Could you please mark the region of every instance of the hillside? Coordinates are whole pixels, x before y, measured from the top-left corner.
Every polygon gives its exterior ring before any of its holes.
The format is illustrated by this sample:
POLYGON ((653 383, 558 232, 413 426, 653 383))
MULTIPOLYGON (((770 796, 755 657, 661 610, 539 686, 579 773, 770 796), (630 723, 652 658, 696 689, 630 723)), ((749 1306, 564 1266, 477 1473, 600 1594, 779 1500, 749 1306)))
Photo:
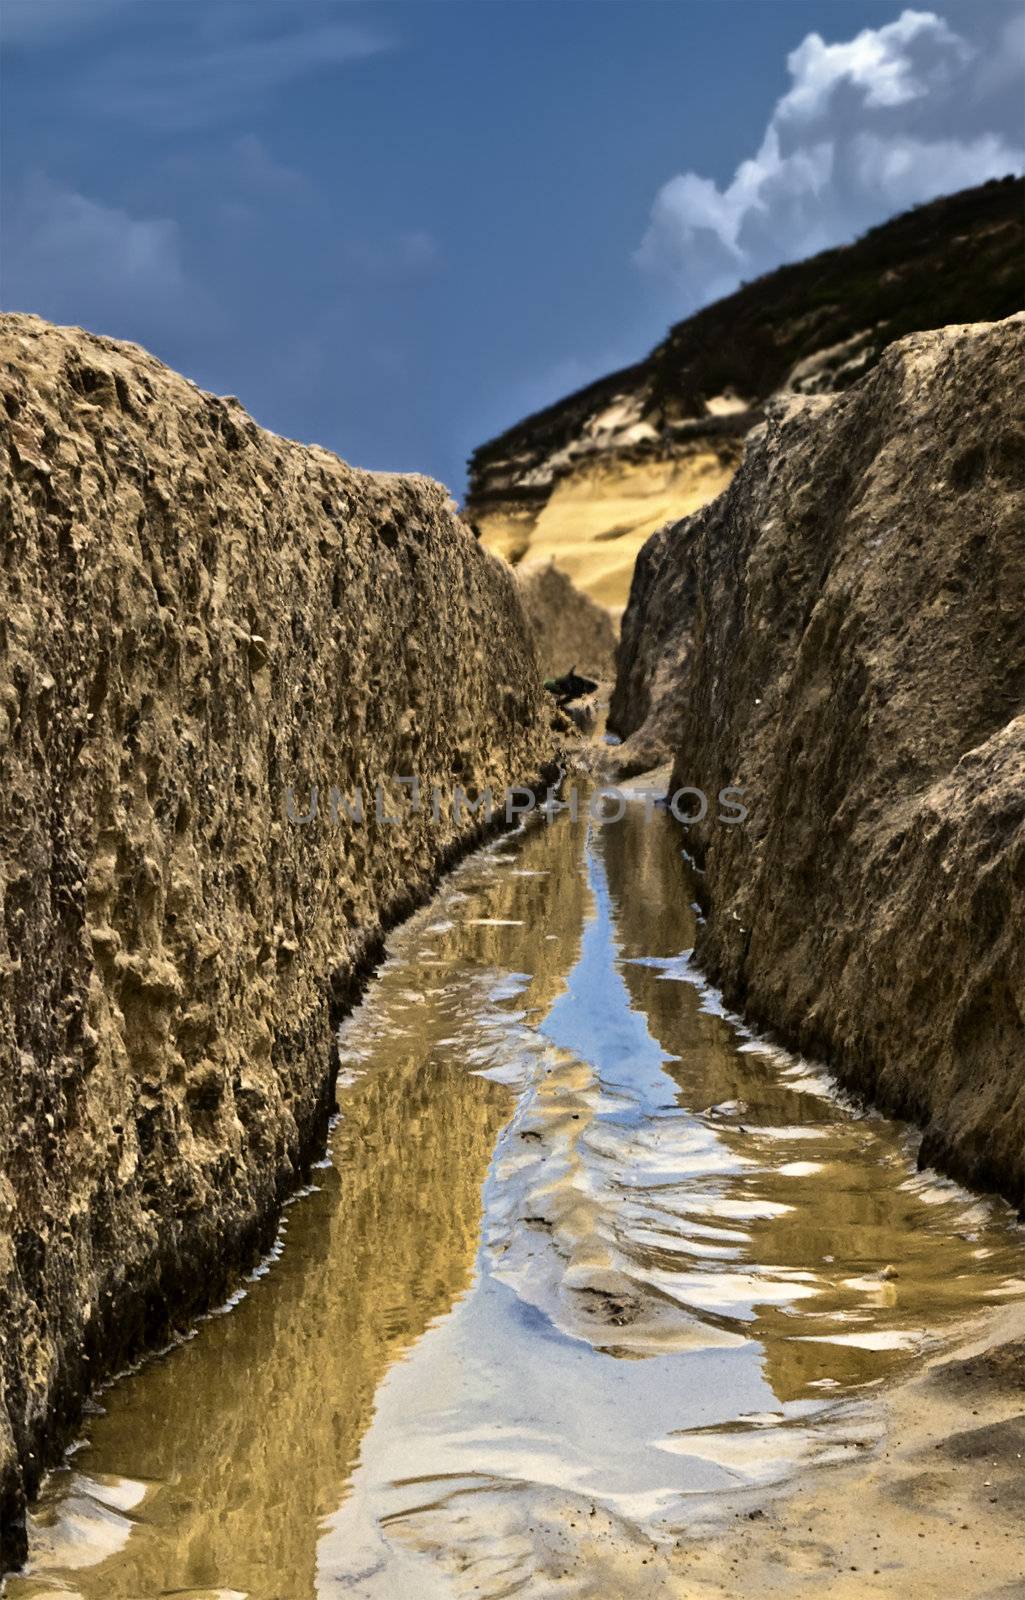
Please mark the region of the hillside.
POLYGON ((909 333, 952 323, 1001 320, 1022 307, 1025 181, 1009 177, 923 205, 870 231, 858 241, 773 272, 674 326, 645 360, 608 376, 533 415, 477 449, 471 459, 466 509, 487 546, 513 561, 553 558, 586 593, 618 612, 626 601, 636 555, 647 537, 663 523, 696 510, 724 489, 738 463, 745 435, 760 420, 765 400, 779 390, 811 395, 842 390, 874 367, 887 344, 909 333))

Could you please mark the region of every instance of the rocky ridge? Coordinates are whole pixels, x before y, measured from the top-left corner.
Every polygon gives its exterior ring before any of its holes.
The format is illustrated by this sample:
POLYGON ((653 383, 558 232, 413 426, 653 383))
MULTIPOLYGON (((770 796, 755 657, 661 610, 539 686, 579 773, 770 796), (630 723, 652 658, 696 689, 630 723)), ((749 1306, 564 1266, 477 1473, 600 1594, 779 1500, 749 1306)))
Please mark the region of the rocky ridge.
POLYGON ((608 612, 574 586, 571 580, 551 561, 544 563, 529 563, 516 569, 519 587, 544 678, 558 677, 577 668, 584 673, 602 680, 611 679, 614 670, 616 634, 608 612))
POLYGON ((642 555, 626 621, 613 724, 632 741, 673 750, 673 785, 744 786, 750 817, 742 828, 703 822, 687 830, 707 915, 696 954, 733 1005, 791 1047, 829 1063, 846 1085, 924 1128, 921 1159, 1025 1207, 1025 537, 1025 435, 1022 400, 1025 316, 994 324, 949 327, 896 341, 863 380, 837 396, 789 396, 771 405, 728 491, 704 510, 656 535, 642 555))
POLYGON ((272 1240, 279 1206, 322 1143, 333 1101, 333 1026, 380 950, 383 931, 429 892, 444 864, 481 837, 481 815, 452 811, 453 794, 534 782, 553 754, 552 718, 513 575, 478 545, 439 486, 423 478, 373 475, 260 430, 236 401, 203 393, 138 348, 15 314, 0 319, 0 976, 0 1566, 22 1556, 24 1504, 92 1385, 216 1300, 272 1240), (424 802, 416 812, 394 775, 419 779, 424 802), (436 785, 443 799, 436 819, 427 798, 436 785))

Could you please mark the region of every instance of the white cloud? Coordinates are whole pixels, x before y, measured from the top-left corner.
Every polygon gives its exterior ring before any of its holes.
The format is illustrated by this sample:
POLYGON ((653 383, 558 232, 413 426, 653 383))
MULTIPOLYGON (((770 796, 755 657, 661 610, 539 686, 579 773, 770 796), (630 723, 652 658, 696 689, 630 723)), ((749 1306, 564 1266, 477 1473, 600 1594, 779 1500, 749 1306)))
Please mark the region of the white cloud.
POLYGON ((136 0, 4 0, 0 33, 4 46, 44 45, 67 40, 96 23, 104 21, 111 14, 136 0))
POLYGON ((860 182, 866 193, 877 193, 891 209, 905 209, 913 204, 1005 175, 1023 166, 1023 152, 1009 146, 1000 135, 986 134, 970 139, 939 139, 924 141, 909 137, 881 138, 866 132, 855 140, 855 160, 860 182))
POLYGON ((934 13, 906 10, 893 22, 838 43, 826 43, 817 32, 808 35, 786 59, 792 85, 775 106, 756 155, 742 162, 725 188, 693 171, 674 176, 656 195, 647 232, 635 256, 641 268, 674 284, 689 309, 730 291, 741 280, 853 237, 898 209, 1025 167, 1025 149, 998 132, 970 127, 966 119, 983 97, 981 86, 993 66, 934 13))
POLYGON ((4 300, 11 307, 37 312, 56 322, 74 320, 102 332, 119 333, 140 318, 181 309, 186 300, 186 280, 182 264, 178 224, 170 218, 139 218, 37 175, 8 208, 5 249, 4 300))
POLYGON ((1015 6, 1005 19, 998 38, 996 47, 982 65, 976 88, 982 95, 990 95, 1010 86, 1020 106, 1022 84, 1025 79, 1025 11, 1015 6))
POLYGON ((214 4, 208 12, 201 5, 168 6, 178 25, 169 39, 129 37, 122 47, 107 53, 99 67, 84 75, 77 90, 81 101, 106 113, 171 131, 221 122, 265 106, 268 98, 300 80, 376 56, 392 48, 392 39, 380 28, 356 19, 323 20, 323 7, 279 4, 266 7, 214 4))
POLYGON ((897 20, 878 29, 865 29, 850 41, 827 45, 818 33, 809 34, 786 60, 795 84, 778 104, 774 120, 808 121, 828 110, 829 99, 840 84, 848 83, 863 95, 865 106, 870 109, 903 105, 928 93, 930 79, 942 74, 952 61, 965 60, 972 54, 970 47, 933 13, 905 10, 897 20), (917 66, 914 53, 924 46, 931 47, 932 63, 926 58, 917 66))
POLYGON ((441 264, 442 254, 438 240, 425 229, 412 229, 384 239, 351 238, 342 242, 339 254, 342 265, 365 277, 391 283, 418 279, 431 273, 441 264))

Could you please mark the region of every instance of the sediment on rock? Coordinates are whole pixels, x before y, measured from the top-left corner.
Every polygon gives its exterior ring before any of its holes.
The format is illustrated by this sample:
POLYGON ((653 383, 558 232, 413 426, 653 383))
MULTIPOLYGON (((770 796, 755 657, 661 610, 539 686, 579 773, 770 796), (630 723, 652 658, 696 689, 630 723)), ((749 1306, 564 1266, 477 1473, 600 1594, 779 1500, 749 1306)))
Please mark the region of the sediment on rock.
POLYGON ((1000 323, 950 327, 895 342, 868 376, 841 395, 780 399, 750 439, 743 465, 728 490, 705 510, 657 535, 644 553, 625 627, 615 708, 625 732, 645 725, 660 704, 675 756, 673 785, 743 786, 750 816, 742 828, 705 822, 688 830, 709 914, 696 953, 732 1003, 791 1046, 828 1062, 847 1085, 923 1127, 922 1160, 1025 1204, 1025 567, 1022 400, 1025 318, 1000 323), (676 651, 675 696, 663 680, 676 651))
POLYGON ((0 504, 3 520, 0 637, 0 1565, 24 1554, 23 1507, 93 1384, 213 1302, 271 1240, 280 1204, 322 1142, 333 1100, 333 1025, 379 951, 383 930, 426 895, 444 864, 481 837, 482 816, 452 801, 535 781, 554 751, 551 715, 513 575, 478 545, 439 485, 421 478, 359 473, 327 453, 266 434, 235 401, 205 394, 138 348, 18 315, 0 318, 0 504), (397 776, 418 780, 423 803, 416 812, 397 776))

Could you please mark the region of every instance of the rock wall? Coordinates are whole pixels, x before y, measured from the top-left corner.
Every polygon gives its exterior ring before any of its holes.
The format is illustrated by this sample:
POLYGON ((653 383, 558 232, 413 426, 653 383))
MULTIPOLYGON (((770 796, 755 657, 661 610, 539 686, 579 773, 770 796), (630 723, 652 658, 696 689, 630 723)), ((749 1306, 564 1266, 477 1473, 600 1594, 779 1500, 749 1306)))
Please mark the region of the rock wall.
POLYGON ((380 948, 383 930, 428 893, 445 861, 480 837, 480 816, 451 814, 452 793, 535 781, 554 749, 550 714, 513 575, 477 544, 439 486, 421 478, 371 475, 260 430, 235 400, 208 396, 137 348, 21 316, 0 318, 0 893, 0 1556, 9 1563, 23 1553, 22 1508, 90 1385, 217 1298, 272 1237, 278 1207, 322 1142, 333 1099, 333 1025, 380 948), (329 816, 328 786, 367 806, 363 822, 329 816), (420 779, 425 805, 416 815, 389 781, 396 774, 420 779), (318 817, 303 823, 313 784, 319 787, 318 817), (433 785, 444 796, 437 822, 426 799, 433 785), (372 791, 381 779, 386 789, 380 820, 372 791))
POLYGON ((617 635, 608 611, 575 588, 568 576, 551 561, 517 568, 516 574, 524 607, 544 678, 557 677, 576 668, 582 673, 604 680, 612 678, 617 635))
POLYGON ((744 785, 750 817, 742 828, 705 823, 689 830, 708 913, 697 954, 733 1004, 793 1047, 828 1062, 846 1084, 925 1128, 921 1158, 1021 1206, 1025 1201, 1025 438, 1022 401, 1025 318, 946 328, 893 343, 870 375, 840 396, 781 399, 750 439, 744 463, 727 491, 707 508, 656 537, 641 560, 618 696, 620 714, 643 723, 656 701, 657 651, 645 654, 644 631, 666 638, 679 655, 671 726, 675 785, 744 785))
POLYGON ((617 773, 624 778, 657 766, 670 757, 678 742, 685 704, 680 688, 690 648, 695 598, 687 519, 669 523, 650 537, 638 555, 617 649, 617 673, 609 708, 608 728, 623 739, 612 757, 617 773))

